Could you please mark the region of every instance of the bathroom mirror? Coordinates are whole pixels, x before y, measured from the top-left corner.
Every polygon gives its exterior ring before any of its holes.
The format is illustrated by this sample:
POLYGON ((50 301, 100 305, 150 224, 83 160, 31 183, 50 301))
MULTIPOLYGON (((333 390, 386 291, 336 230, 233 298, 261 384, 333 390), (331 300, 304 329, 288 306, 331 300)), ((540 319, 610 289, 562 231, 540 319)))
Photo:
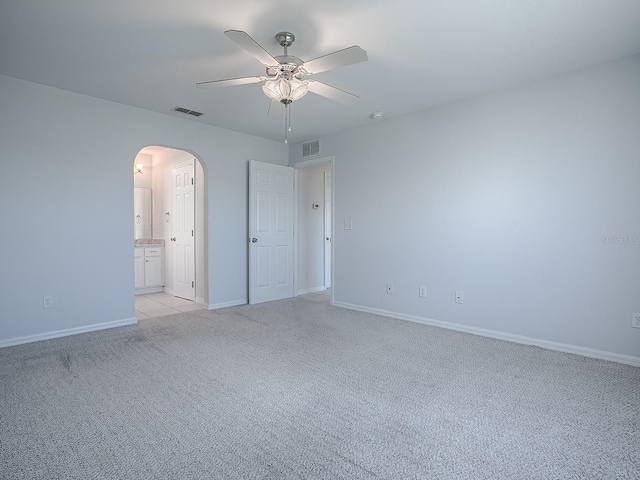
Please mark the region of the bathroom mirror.
POLYGON ((135 187, 134 190, 134 239, 152 238, 152 192, 150 188, 135 187))

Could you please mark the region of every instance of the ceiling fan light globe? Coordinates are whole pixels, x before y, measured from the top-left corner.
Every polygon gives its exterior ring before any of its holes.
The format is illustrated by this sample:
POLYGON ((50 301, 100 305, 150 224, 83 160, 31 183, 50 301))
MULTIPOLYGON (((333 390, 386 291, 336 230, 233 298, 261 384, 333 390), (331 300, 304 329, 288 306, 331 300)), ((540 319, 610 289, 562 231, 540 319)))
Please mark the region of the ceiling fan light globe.
POLYGON ((263 91, 268 97, 279 101, 280 99, 280 95, 279 91, 276 86, 275 81, 266 81, 263 85, 262 87, 263 91))
POLYGON ((291 91, 290 98, 291 102, 297 100, 303 97, 307 94, 308 90, 308 86, 309 82, 305 80, 306 81, 301 81, 293 78, 290 82, 291 91))
POLYGON ((265 94, 270 98, 280 101, 284 99, 289 99, 291 92, 291 87, 288 82, 288 81, 282 78, 279 78, 275 80, 269 80, 265 82, 262 88, 265 94))
POLYGON ((301 81, 294 78, 290 80, 281 77, 275 80, 267 80, 262 87, 265 94, 270 98, 278 101, 284 104, 288 104, 303 97, 308 91, 308 81, 301 81))

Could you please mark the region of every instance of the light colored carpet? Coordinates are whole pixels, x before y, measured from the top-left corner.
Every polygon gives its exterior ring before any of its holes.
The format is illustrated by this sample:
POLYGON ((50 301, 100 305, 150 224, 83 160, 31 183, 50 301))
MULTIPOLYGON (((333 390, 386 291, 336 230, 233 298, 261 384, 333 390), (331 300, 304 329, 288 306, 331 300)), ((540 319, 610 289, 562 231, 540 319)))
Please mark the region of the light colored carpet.
POLYGON ((640 368, 504 342, 332 307, 328 303, 298 298, 259 305, 188 313, 141 321, 138 325, 0 349, 0 479, 119 479, 316 478, 519 479, 640 479, 640 368))

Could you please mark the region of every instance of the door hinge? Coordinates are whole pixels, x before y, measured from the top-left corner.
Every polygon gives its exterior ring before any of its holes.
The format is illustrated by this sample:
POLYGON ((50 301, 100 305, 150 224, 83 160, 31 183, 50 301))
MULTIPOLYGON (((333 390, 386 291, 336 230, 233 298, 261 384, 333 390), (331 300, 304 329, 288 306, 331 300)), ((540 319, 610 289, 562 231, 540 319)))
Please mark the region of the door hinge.
POLYGON ((194 230, 192 230, 192 238, 194 235, 194 230))
POLYGON ((191 178, 191 184, 194 185, 194 180, 195 179, 191 178))
POLYGON ((194 288, 194 281, 192 281, 192 288, 194 288))

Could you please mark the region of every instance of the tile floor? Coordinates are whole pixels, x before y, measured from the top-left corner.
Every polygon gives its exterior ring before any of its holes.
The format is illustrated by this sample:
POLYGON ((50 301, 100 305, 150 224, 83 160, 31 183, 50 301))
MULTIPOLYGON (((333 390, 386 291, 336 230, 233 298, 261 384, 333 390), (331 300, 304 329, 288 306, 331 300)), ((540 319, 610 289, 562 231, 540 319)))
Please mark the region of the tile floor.
MULTIPOLYGON (((135 296, 136 317, 138 320, 169 315, 182 312, 205 309, 206 307, 197 303, 177 297, 163 292, 135 296)), ((330 302, 331 296, 331 289, 327 290, 298 296, 302 299, 315 302, 330 302)))
POLYGON ((164 292, 159 293, 155 293, 135 296, 136 318, 139 320, 154 317, 159 317, 172 314, 196 310, 205 309, 205 306, 197 303, 174 296, 164 292))

